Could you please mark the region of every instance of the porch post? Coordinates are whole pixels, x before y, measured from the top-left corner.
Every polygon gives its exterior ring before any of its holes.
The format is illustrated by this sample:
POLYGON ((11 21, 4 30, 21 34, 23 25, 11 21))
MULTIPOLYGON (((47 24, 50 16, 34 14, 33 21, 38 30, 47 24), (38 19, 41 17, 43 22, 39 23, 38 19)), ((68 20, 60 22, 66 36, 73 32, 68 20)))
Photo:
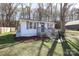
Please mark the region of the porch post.
POLYGON ((37 33, 37 37, 38 35, 38 25, 39 23, 37 21, 36 25, 37 33))
POLYGON ((34 29, 34 22, 32 22, 32 29, 34 29))

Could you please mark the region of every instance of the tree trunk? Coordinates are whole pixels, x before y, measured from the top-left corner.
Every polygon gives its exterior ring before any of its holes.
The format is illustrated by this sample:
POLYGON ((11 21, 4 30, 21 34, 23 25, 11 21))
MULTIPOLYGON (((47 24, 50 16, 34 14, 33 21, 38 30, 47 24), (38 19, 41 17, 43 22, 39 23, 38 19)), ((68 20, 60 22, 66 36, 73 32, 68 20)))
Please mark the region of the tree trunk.
POLYGON ((60 5, 60 23, 61 21, 60 28, 61 32, 59 33, 61 33, 61 37, 64 37, 65 31, 65 26, 64 28, 65 24, 65 15, 63 7, 65 6, 62 7, 62 2, 60 5))
POLYGON ((60 25, 61 35, 63 36, 65 32, 65 27, 64 29, 65 23, 65 15, 63 11, 64 11, 63 7, 62 6, 62 2, 60 5, 60 18, 61 24, 60 25))

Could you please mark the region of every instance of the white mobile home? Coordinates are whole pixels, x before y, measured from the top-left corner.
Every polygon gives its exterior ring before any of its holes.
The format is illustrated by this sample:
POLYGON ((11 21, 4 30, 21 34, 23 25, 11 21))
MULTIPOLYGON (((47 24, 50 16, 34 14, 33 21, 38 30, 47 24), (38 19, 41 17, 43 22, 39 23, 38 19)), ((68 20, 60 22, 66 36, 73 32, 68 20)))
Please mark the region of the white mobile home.
POLYGON ((36 36, 44 34, 46 34, 46 32, 50 31, 51 33, 52 29, 54 29, 55 23, 51 21, 52 22, 45 21, 41 21, 27 20, 20 20, 18 28, 16 33, 16 37, 25 37, 36 36))

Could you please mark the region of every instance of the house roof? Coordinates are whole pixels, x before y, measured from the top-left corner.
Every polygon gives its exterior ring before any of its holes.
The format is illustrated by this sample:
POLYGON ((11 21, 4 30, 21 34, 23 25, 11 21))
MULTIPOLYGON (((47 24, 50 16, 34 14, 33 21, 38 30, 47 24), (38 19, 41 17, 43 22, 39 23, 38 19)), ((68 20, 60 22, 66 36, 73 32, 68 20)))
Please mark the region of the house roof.
POLYGON ((24 20, 20 19, 20 22, 26 22, 24 21, 34 22, 38 22, 49 23, 53 23, 53 21, 40 21, 32 20, 28 20, 22 19, 24 20))
POLYGON ((71 21, 66 23, 65 26, 72 25, 78 25, 79 24, 79 20, 75 20, 77 21, 71 21))

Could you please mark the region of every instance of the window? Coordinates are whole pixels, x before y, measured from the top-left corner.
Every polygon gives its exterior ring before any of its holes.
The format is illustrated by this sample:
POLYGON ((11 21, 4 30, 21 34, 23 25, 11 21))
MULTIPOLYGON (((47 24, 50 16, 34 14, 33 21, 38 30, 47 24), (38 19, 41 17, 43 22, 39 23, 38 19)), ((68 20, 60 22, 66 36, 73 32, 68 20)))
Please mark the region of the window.
POLYGON ((29 23, 28 20, 26 24, 28 30, 29 27, 29 23))
POLYGON ((30 22, 30 28, 32 28, 32 22, 30 22))
POLYGON ((36 23, 34 23, 34 29, 36 29, 36 23))

